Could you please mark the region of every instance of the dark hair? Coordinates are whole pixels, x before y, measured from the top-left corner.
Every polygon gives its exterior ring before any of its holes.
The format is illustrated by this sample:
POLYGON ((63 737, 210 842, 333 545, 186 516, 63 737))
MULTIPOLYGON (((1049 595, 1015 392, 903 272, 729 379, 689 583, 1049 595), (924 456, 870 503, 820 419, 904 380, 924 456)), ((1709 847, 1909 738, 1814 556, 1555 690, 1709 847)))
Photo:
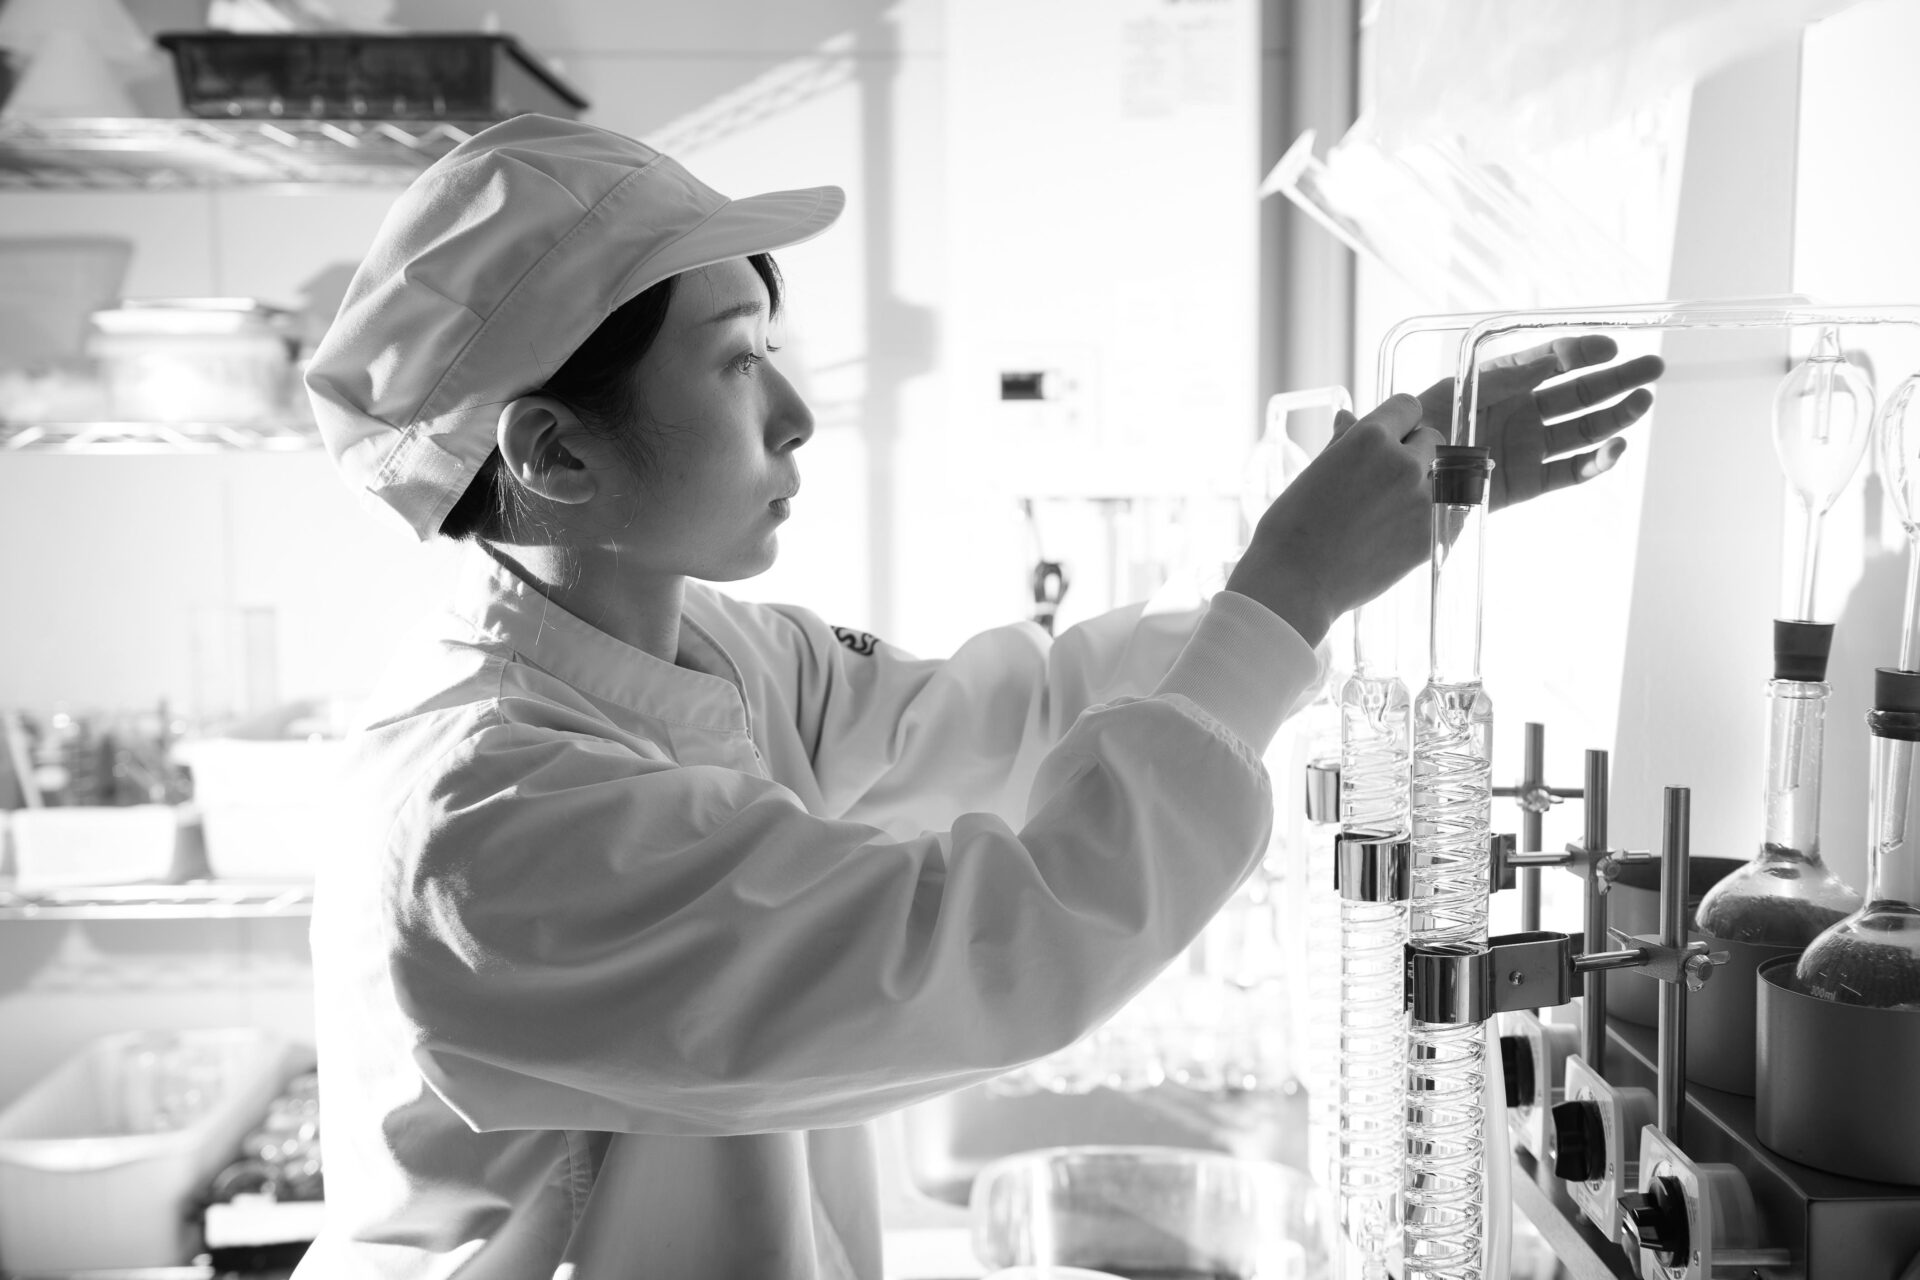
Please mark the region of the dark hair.
MULTIPOLYGON (((651 445, 657 436, 643 428, 638 402, 637 367, 658 336, 672 299, 677 276, 660 281, 612 311, 536 393, 554 397, 575 412, 590 432, 618 442, 637 474, 647 474, 655 464, 651 445)), ((439 534, 459 541, 505 538, 524 526, 530 515, 519 489, 506 473, 502 456, 495 447, 441 524, 439 534)), ((771 315, 778 315, 782 302, 782 281, 774 260, 764 252, 747 258, 768 290, 771 315)))

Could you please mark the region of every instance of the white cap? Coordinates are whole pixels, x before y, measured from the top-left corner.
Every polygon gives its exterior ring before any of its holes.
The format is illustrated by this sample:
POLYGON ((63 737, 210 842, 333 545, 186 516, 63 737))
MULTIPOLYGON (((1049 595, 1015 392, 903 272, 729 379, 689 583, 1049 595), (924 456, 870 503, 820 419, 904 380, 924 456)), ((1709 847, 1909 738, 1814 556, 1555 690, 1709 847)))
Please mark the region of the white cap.
POLYGON ((700 182, 673 160, 626 136, 568 120, 527 113, 489 128, 453 149, 420 175, 389 211, 310 364, 306 382, 322 437, 349 484, 392 508, 422 540, 432 536, 494 447, 499 408, 540 388, 611 312, 661 280, 698 267, 791 246, 825 231, 844 208, 844 192, 830 185, 730 200, 700 182))

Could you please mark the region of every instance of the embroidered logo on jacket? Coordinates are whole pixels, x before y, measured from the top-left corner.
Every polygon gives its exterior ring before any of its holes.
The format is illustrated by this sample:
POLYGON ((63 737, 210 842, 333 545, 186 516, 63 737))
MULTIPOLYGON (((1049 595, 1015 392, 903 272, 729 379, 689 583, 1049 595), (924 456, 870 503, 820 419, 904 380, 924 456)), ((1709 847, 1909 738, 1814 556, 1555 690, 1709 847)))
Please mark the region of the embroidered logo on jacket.
POLYGON ((878 642, 876 637, 871 634, 833 625, 831 629, 840 643, 858 655, 869 656, 874 652, 878 642))

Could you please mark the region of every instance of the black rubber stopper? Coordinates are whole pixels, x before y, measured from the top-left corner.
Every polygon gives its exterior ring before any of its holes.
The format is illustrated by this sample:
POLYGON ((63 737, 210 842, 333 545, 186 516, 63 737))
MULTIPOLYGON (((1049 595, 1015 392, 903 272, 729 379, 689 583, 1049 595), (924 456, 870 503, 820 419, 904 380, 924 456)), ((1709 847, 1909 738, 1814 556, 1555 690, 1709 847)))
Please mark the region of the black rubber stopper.
POLYGON ((1920 712, 1920 673, 1882 667, 1875 670, 1874 701, 1874 710, 1894 712, 1920 712))
POLYGON ((1774 679, 1801 682, 1820 682, 1825 681, 1834 628, 1833 624, 1777 619, 1773 621, 1774 679))
POLYGON ((1589 1099, 1563 1101, 1552 1108, 1547 1137, 1549 1159, 1555 1176, 1570 1182, 1590 1182, 1604 1174, 1606 1160, 1604 1127, 1598 1104, 1589 1099))
POLYGON ((1481 446, 1453 445, 1439 445, 1431 469, 1434 503, 1449 505, 1477 505, 1485 501, 1487 482, 1494 466, 1489 449, 1481 446))
POLYGON ((1905 741, 1920 742, 1920 674, 1891 668, 1877 668, 1875 672, 1874 706, 1867 714, 1869 732, 1876 737, 1905 741))
POLYGON ((1536 1097, 1534 1061, 1529 1038, 1518 1035, 1504 1035, 1499 1038, 1501 1061, 1507 1108, 1515 1108, 1534 1105, 1536 1097))

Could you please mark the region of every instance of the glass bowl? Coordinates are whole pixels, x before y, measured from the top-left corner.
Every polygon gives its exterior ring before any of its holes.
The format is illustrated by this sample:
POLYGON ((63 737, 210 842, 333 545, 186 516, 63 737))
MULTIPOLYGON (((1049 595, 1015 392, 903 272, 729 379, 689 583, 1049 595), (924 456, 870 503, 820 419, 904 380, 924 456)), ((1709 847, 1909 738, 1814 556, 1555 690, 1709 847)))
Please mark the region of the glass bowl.
POLYGON ((989 1267, 1047 1264, 1084 1267, 1125 1277, 1151 1277, 1155 1280, 1324 1280, 1332 1274, 1332 1206, 1326 1194, 1304 1173, 1281 1165, 1213 1151, 1156 1146, 1073 1146, 1039 1150, 1006 1157, 984 1167, 974 1181, 970 1201, 972 1244, 978 1259, 989 1267))

